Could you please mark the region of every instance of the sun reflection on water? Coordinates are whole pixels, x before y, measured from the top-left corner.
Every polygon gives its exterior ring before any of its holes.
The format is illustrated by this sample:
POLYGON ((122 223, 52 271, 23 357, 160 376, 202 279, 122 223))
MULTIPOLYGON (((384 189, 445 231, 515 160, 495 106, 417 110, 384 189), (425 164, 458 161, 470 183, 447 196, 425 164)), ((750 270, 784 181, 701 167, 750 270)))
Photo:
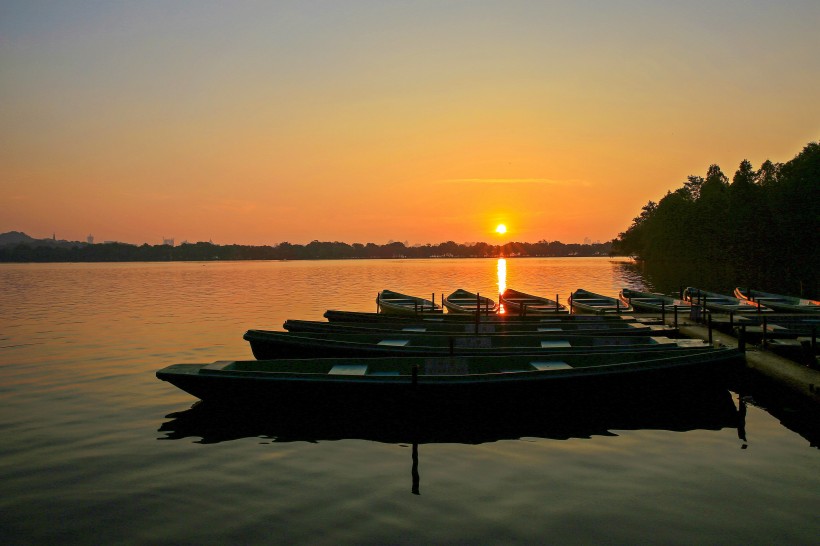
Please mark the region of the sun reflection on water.
MULTIPOLYGON (((506 259, 499 257, 497 266, 498 286, 498 295, 502 294, 506 289, 506 259)), ((504 314, 505 310, 502 302, 499 301, 499 314, 504 314)))

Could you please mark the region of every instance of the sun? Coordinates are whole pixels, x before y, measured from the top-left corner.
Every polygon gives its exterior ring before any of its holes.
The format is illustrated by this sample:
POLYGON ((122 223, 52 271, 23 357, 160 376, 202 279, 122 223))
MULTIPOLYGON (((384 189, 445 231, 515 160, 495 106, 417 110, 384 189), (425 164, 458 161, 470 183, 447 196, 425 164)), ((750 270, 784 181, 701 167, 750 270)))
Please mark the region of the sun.
POLYGON ((500 224, 495 228, 496 233, 501 234, 505 234, 507 231, 507 229, 505 225, 504 224, 500 224))

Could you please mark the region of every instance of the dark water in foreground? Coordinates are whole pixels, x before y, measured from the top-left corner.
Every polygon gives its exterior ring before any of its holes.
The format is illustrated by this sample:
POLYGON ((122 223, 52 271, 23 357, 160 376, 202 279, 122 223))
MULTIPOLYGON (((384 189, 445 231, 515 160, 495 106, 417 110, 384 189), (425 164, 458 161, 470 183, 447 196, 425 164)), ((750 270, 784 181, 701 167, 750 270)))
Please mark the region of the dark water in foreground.
POLYGON ((384 287, 424 296, 463 287, 489 295, 498 292, 499 276, 515 289, 561 297, 579 287, 614 295, 620 286, 642 287, 643 279, 632 269, 606 259, 509 259, 504 267, 494 260, 0 265, 0 431, 0 541, 4 544, 51 544, 402 543, 811 544, 819 537, 820 453, 804 436, 781 424, 781 419, 727 391, 676 396, 642 406, 611 407, 601 412, 572 407, 502 421, 431 413, 422 424, 394 420, 390 416, 307 413, 296 415, 228 414, 200 406, 190 409, 195 399, 154 377, 155 370, 172 363, 252 357, 241 336, 247 328, 279 328, 286 318, 320 319, 325 308, 373 310, 376 292, 384 287))

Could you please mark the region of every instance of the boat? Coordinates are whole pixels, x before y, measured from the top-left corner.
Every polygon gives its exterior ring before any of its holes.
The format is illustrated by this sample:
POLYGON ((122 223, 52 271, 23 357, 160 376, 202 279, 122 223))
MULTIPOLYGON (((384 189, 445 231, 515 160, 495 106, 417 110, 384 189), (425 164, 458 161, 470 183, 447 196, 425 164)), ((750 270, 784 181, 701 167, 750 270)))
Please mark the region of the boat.
POLYGON ((617 392, 624 386, 652 385, 656 389, 731 371, 743 358, 737 349, 708 347, 700 350, 585 354, 557 353, 552 356, 528 355, 517 357, 352 358, 335 358, 219 361, 208 364, 175 364, 157 371, 155 376, 206 402, 244 404, 256 402, 274 404, 291 411, 295 405, 314 408, 323 407, 332 412, 352 404, 372 409, 397 403, 405 407, 441 408, 458 400, 467 400, 486 405, 503 401, 544 400, 550 392, 583 394, 597 388, 604 392, 617 392))
POLYGON ((433 301, 419 297, 407 295, 389 290, 381 290, 377 296, 377 305, 380 312, 384 314, 397 315, 416 315, 424 313, 442 313, 443 309, 433 301))
POLYGON ((260 360, 286 358, 421 356, 451 356, 455 355, 500 356, 519 354, 546 354, 550 352, 602 352, 616 350, 636 351, 678 347, 703 347, 707 343, 698 339, 674 339, 664 336, 577 336, 562 334, 556 335, 542 334, 538 335, 474 334, 433 335, 409 332, 385 332, 365 334, 311 333, 257 330, 247 330, 243 337, 250 344, 254 357, 260 360))
POLYGON ((505 312, 522 315, 563 313, 568 312, 567 308, 556 300, 546 298, 525 293, 508 288, 499 296, 500 303, 504 306, 505 312))
POLYGON ((634 311, 630 305, 622 303, 620 299, 598 294, 582 289, 578 289, 569 296, 569 304, 572 311, 576 313, 590 313, 598 315, 609 314, 617 314, 634 311))
POLYGON ((627 288, 622 288, 619 294, 619 298, 626 305, 633 307, 635 311, 650 312, 672 312, 676 307, 679 311, 688 312, 690 309, 690 303, 679 298, 662 294, 647 292, 643 292, 627 288))
POLYGON ((771 312, 771 309, 758 303, 714 292, 702 290, 694 287, 687 287, 683 293, 684 299, 694 306, 722 313, 742 313, 771 312))
POLYGON ((443 299, 443 306, 447 309, 448 313, 476 315, 477 311, 481 314, 486 315, 496 314, 498 311, 498 306, 494 300, 462 289, 457 289, 443 299))
POLYGON ((283 329, 290 332, 343 333, 410 332, 438 335, 469 334, 538 334, 559 335, 563 334, 582 335, 673 335, 677 332, 674 327, 658 324, 648 324, 637 322, 616 321, 586 322, 577 321, 573 322, 488 322, 440 322, 428 321, 406 322, 332 322, 289 319, 283 323, 283 329))
POLYGON ((473 323, 477 321, 484 324, 523 323, 559 323, 582 322, 631 322, 658 323, 659 319, 651 317, 638 317, 626 314, 592 315, 566 314, 562 313, 549 315, 529 315, 525 316, 505 314, 477 315, 457 314, 457 313, 406 315, 389 315, 381 313, 329 309, 322 316, 330 322, 401 322, 473 323))
POLYGON ((778 312, 791 313, 795 312, 802 313, 820 313, 820 301, 796 297, 765 292, 757 290, 747 289, 736 287, 733 294, 739 299, 765 305, 773 310, 778 312))

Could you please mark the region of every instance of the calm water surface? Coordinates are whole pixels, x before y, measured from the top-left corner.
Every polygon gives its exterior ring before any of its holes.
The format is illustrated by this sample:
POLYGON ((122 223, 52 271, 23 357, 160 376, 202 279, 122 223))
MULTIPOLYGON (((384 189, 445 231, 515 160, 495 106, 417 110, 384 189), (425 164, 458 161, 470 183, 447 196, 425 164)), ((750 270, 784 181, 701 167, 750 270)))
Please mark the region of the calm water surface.
POLYGON ((0 429, 0 542, 7 544, 85 543, 148 544, 304 543, 437 544, 534 543, 811 544, 820 536, 820 453, 805 438, 759 407, 743 404, 727 390, 721 398, 596 416, 581 421, 566 413, 522 417, 520 422, 484 429, 462 416, 442 416, 442 426, 419 436, 411 427, 372 416, 351 419, 332 415, 214 415, 193 406, 194 398, 155 378, 155 370, 173 363, 253 358, 241 335, 249 328, 279 329, 286 318, 319 319, 327 308, 374 311, 376 293, 384 288, 437 298, 459 287, 493 296, 500 284, 564 300, 576 287, 614 295, 621 286, 644 287, 635 269, 608 259, 565 259, 450 260, 0 265, 0 429))

